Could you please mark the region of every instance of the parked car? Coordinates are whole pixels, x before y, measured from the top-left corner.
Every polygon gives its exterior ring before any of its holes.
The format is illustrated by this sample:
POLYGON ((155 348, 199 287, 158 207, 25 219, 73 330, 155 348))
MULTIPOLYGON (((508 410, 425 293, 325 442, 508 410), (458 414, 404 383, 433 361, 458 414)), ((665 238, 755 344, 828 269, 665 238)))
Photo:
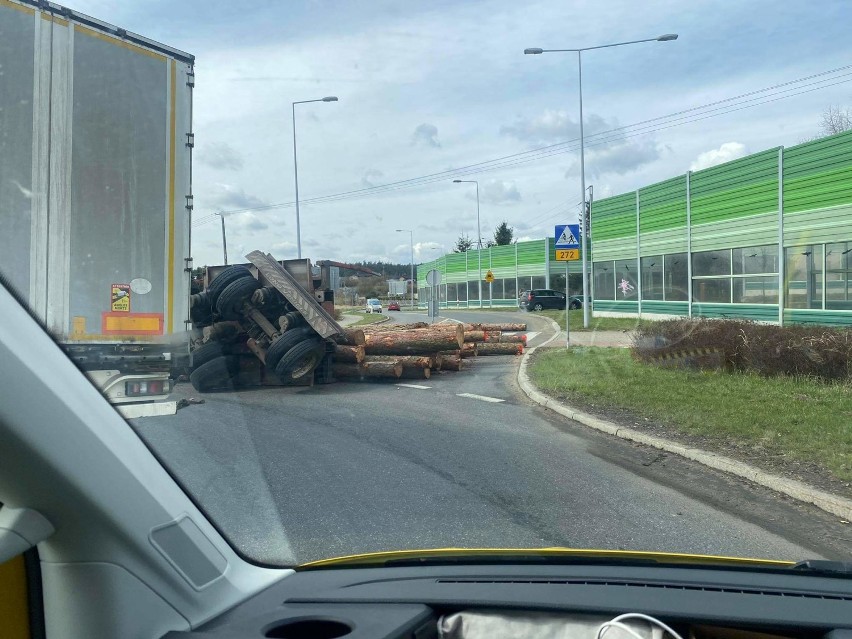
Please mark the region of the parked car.
POLYGON ((373 298, 366 301, 366 306, 365 313, 382 313, 382 305, 378 299, 373 298))
POLYGON ((387 309, 389 311, 401 311, 400 303, 396 302, 390 302, 387 309))
POLYGON ((529 311, 538 311, 546 309, 564 309, 566 302, 565 294, 560 292, 548 289, 523 290, 519 296, 519 308, 529 311))
MULTIPOLYGON (((584 295, 572 295, 569 299, 569 308, 572 310, 581 309, 583 305, 584 295)), ((590 298, 590 302, 594 302, 590 298)))

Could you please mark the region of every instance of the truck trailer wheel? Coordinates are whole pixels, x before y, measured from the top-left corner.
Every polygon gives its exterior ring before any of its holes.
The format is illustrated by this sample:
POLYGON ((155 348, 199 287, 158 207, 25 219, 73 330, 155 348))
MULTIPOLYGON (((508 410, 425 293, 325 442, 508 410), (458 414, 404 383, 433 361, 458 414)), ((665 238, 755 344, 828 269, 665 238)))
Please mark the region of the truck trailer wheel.
POLYGON ((320 363, 325 353, 325 343, 319 338, 310 338, 299 343, 288 351, 280 360, 275 369, 275 373, 281 381, 297 380, 311 373, 320 363))
POLYGON ((234 386, 232 380, 239 370, 239 356, 219 356, 196 367, 190 375, 190 382, 195 389, 200 392, 209 392, 233 390, 234 386))
POLYGON ((211 341, 202 344, 191 351, 192 363, 192 370, 196 369, 208 362, 226 354, 222 344, 216 341, 211 341))
POLYGON ((286 353, 300 342, 311 336, 315 332, 309 327, 298 327, 287 331, 271 344, 267 350, 266 355, 266 366, 271 370, 275 370, 279 362, 286 353))
POLYGON ((216 309, 221 318, 225 320, 236 320, 241 319, 243 307, 245 303, 260 286, 259 282, 252 277, 247 278, 240 278, 228 285, 219 295, 216 302, 216 309))
POLYGON ((217 302, 220 295, 230 284, 241 279, 248 278, 254 279, 250 271, 244 266, 235 265, 225 268, 209 285, 206 292, 211 307, 216 308, 217 302))

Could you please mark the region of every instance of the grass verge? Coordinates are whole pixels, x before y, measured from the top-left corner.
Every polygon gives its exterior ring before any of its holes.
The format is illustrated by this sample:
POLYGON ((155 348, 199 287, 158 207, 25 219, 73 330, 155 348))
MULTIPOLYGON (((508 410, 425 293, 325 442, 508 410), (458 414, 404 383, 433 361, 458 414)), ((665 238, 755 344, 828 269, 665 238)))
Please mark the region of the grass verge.
POLYGON ((557 398, 576 401, 592 410, 620 409, 678 431, 740 448, 747 458, 752 454, 794 460, 826 469, 841 481, 852 481, 852 384, 818 382, 809 378, 765 378, 753 374, 667 369, 635 361, 629 352, 623 349, 575 348, 569 352, 559 349, 544 349, 536 352, 530 367, 530 379, 543 391, 557 398))
MULTIPOLYGON (((637 328, 641 325, 650 323, 650 320, 641 320, 634 318, 592 317, 589 328, 583 328, 583 309, 569 310, 569 327, 571 332, 620 330, 623 331, 629 331, 637 328)), ((557 322, 561 330, 565 329, 565 310, 545 310, 533 313, 536 315, 547 317, 557 322)))
POLYGON ((359 320, 347 326, 350 327, 372 324, 385 320, 387 316, 383 314, 376 313, 368 314, 361 312, 352 312, 346 314, 359 316, 359 320))

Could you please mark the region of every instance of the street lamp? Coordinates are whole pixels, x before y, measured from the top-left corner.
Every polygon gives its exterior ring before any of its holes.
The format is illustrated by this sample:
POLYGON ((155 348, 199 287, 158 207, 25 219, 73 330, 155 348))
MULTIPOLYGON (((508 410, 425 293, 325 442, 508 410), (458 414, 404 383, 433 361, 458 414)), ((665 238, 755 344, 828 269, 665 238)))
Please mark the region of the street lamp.
POLYGON ((482 308, 482 270, 481 259, 482 241, 480 225, 480 209, 479 188, 478 181, 474 180, 466 180, 454 179, 453 183, 474 183, 476 187, 477 215, 477 237, 478 259, 478 299, 480 308, 482 308))
POLYGON ((582 95, 582 52, 592 50, 648 42, 661 42, 672 41, 678 38, 678 34, 664 34, 654 38, 608 44, 590 47, 567 49, 554 49, 528 48, 524 50, 524 54, 533 55, 552 52, 576 52, 578 56, 579 117, 581 146, 580 150, 581 168, 580 166, 581 194, 583 206, 583 212, 581 217, 583 242, 582 261, 583 287, 583 306, 584 328, 588 328, 590 324, 590 311, 588 281, 587 231, 585 221, 586 186, 585 181, 584 150, 583 108, 582 95))
POLYGON ((214 213, 214 215, 219 215, 221 220, 222 234, 223 249, 224 259, 224 264, 228 265, 227 249, 226 238, 225 217, 223 213, 214 213))
POLYGON ((302 256, 301 251, 300 219, 298 185, 297 153, 296 148, 296 131, 295 108, 296 104, 302 104, 314 102, 338 102, 337 96, 328 96, 323 98, 292 102, 293 141, 294 169, 295 191, 296 216, 297 234, 297 255, 300 260, 302 256))
POLYGON ((396 229, 396 232, 408 232, 410 235, 411 261, 411 276, 410 274, 411 282, 411 308, 414 309, 414 290, 415 286, 414 275, 414 261, 413 238, 413 230, 401 229, 396 229))

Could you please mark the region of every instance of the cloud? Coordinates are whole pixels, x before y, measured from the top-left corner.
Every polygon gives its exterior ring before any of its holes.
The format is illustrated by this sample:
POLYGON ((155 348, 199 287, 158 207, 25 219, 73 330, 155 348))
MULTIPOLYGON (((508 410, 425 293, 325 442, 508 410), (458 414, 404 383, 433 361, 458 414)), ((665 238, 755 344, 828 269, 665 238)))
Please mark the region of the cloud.
MULTIPOLYGON (((532 118, 518 118, 514 124, 500 127, 500 134, 533 144, 549 144, 562 141, 566 142, 578 139, 580 134, 578 121, 572 120, 566 111, 547 110, 542 114, 532 118)), ((587 137, 611 128, 603 118, 593 113, 584 117, 584 135, 587 137)))
MULTIPOLYGON (((587 148, 585 164, 587 178, 599 179, 602 175, 609 174, 624 175, 661 158, 661 152, 657 143, 651 139, 641 140, 624 140, 623 138, 598 147, 587 148)), ((566 173, 566 177, 579 175, 579 163, 575 162, 566 173)))
POLYGON ((202 164, 218 170, 238 171, 243 168, 243 160, 238 151, 226 143, 221 142, 219 143, 210 143, 202 147, 198 155, 198 161, 202 164))
POLYGON ((722 144, 718 149, 714 149, 701 153, 690 166, 690 171, 696 171, 714 166, 743 157, 747 154, 747 149, 744 144, 737 142, 728 142, 722 144))
POLYGON ((441 145, 437 138, 438 134, 438 129, 434 124, 423 123, 417 126, 412 135, 412 144, 416 146, 418 145, 429 146, 435 148, 440 148, 441 145))
POLYGON ((274 243, 270 247, 274 255, 277 252, 284 253, 295 252, 297 248, 296 242, 284 241, 279 241, 274 243))
POLYGON ((225 184, 216 184, 209 192, 203 204, 218 211, 222 211, 260 207, 264 206, 268 203, 253 195, 246 193, 244 189, 225 184))
POLYGON ((269 225, 264 221, 258 217, 256 213, 248 211, 230 214, 226 216, 226 226, 229 233, 240 234, 261 231, 269 229, 269 225))
POLYGON ((368 188, 376 186, 375 179, 379 179, 385 176, 382 172, 376 169, 369 169, 365 171, 361 179, 361 184, 366 188, 368 188))
POLYGON ((517 202, 521 201, 521 195, 515 183, 512 181, 488 180, 490 181, 483 183, 480 196, 482 200, 494 204, 503 204, 517 202))
MULTIPOLYGON (((589 177, 596 178, 608 173, 623 175, 660 158, 660 150, 657 143, 651 139, 639 141, 627 141, 623 132, 617 131, 619 125, 616 120, 607 120, 595 113, 584 117, 584 134, 586 141, 586 172, 589 177)), ((580 136, 579 122, 571 118, 566 111, 556 110, 546 110, 541 115, 531 118, 518 118, 514 124, 501 127, 500 133, 528 143, 532 146, 550 145, 564 142, 566 150, 575 148, 580 136)), ((579 175, 579 164, 575 162, 566 173, 566 176, 579 175)))

